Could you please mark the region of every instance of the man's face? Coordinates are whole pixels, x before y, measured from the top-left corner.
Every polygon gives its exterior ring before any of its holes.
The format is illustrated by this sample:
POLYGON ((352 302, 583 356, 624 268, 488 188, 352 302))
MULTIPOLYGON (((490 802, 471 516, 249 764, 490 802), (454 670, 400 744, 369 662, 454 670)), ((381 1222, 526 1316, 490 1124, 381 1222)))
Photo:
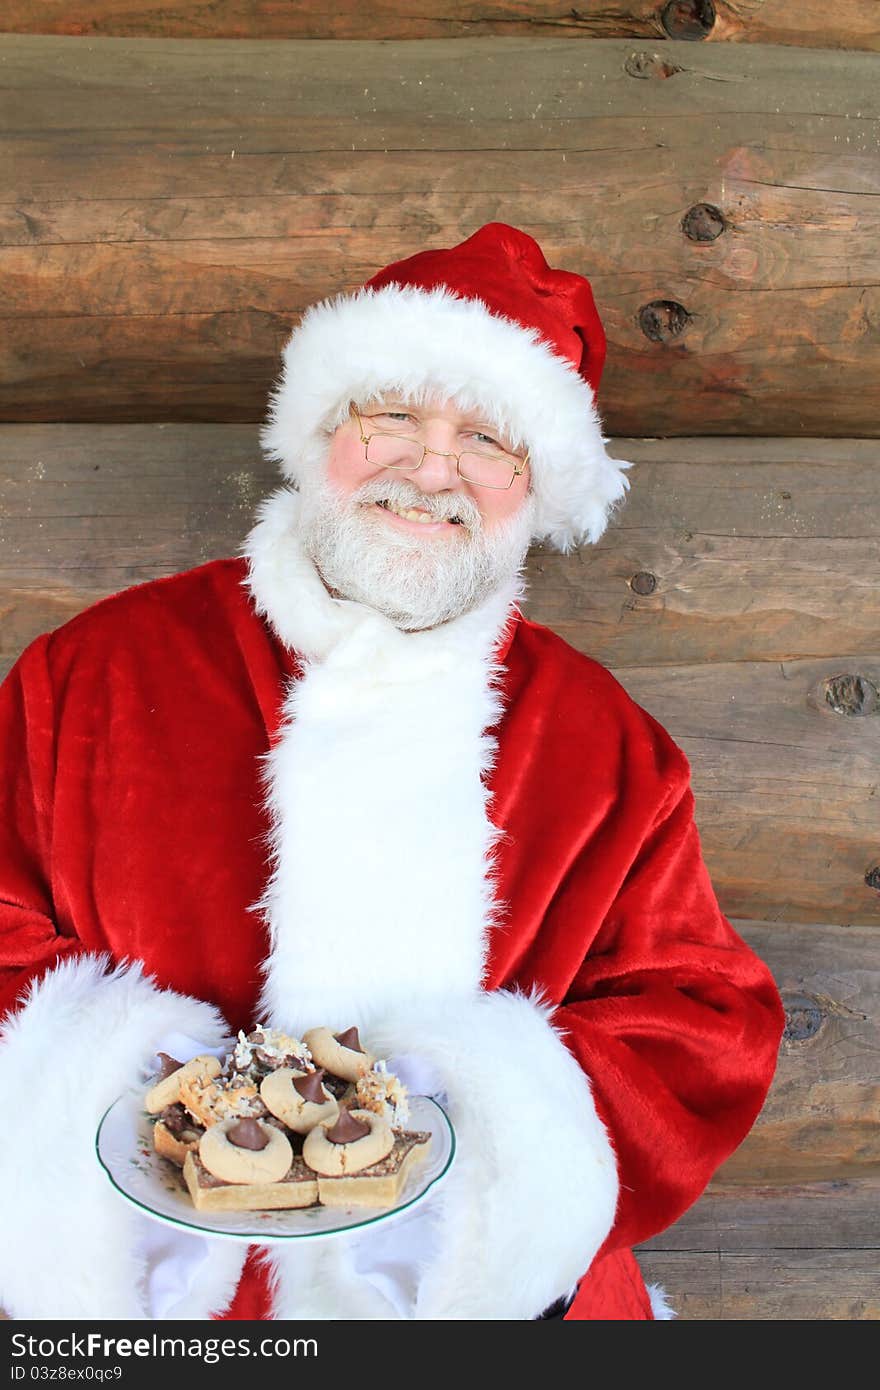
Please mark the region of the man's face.
POLYGON ((500 437, 484 417, 437 399, 424 406, 386 397, 359 407, 364 434, 385 433, 417 439, 429 450, 418 468, 389 468, 367 461, 357 418, 348 420, 335 431, 329 443, 322 477, 303 486, 303 540, 327 585, 339 595, 372 605, 405 630, 433 627, 473 608, 523 566, 532 530, 533 506, 528 465, 508 488, 488 488, 461 478, 454 457, 467 452, 496 455, 508 450, 517 462, 509 441, 500 437))
MULTIPOLYGON (((470 451, 489 454, 502 453, 520 462, 508 440, 498 437, 498 432, 478 413, 462 411, 449 402, 420 407, 388 397, 359 410, 366 436, 377 432, 416 438, 429 450, 419 468, 412 471, 393 469, 390 476, 409 479, 413 486, 414 509, 436 518, 430 523, 406 519, 387 509, 380 509, 379 519, 387 525, 410 533, 431 534, 449 541, 455 540, 455 525, 447 518, 455 512, 454 497, 464 498, 465 516, 471 521, 478 512, 482 529, 490 531, 517 513, 529 489, 528 466, 508 489, 493 489, 468 482, 458 475, 455 456, 470 451), (439 504, 434 501, 441 493, 444 499, 439 504)), ((357 420, 350 420, 334 432, 328 457, 326 476, 340 494, 351 495, 368 482, 390 471, 368 463, 357 420)))

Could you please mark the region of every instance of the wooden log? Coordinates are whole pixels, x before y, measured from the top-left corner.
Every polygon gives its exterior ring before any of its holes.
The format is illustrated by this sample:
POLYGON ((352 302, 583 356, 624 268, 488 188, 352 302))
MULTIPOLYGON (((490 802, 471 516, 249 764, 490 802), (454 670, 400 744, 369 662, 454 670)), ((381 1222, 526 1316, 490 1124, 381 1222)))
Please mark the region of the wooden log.
POLYGON ((750 1135, 719 1171, 714 1183, 721 1190, 734 1185, 780 1187, 784 1185, 864 1181, 877 1182, 880 1171, 880 1128, 877 1124, 880 1083, 876 1061, 880 1044, 880 960, 877 928, 846 927, 830 922, 814 925, 746 922, 733 918, 733 925, 770 967, 786 1008, 786 1027, 780 1050, 776 1075, 765 1105, 750 1135))
POLYGON ((876 1319, 880 1314, 880 1190, 876 1117, 878 1098, 876 1059, 880 1029, 880 970, 875 931, 856 931, 829 924, 808 927, 734 920, 735 927, 771 967, 786 1005, 787 1021, 774 1086, 750 1136, 713 1179, 703 1197, 674 1226, 642 1245, 636 1255, 647 1279, 661 1283, 680 1317, 703 1319, 876 1319))
POLYGON ((0 214, 0 267, 5 299, 0 355, 0 420, 258 420, 277 368, 280 345, 308 302, 357 284, 395 256, 456 242, 490 219, 514 222, 537 236, 551 261, 589 274, 610 336, 609 363, 600 399, 608 431, 620 435, 727 434, 878 435, 873 398, 880 348, 873 326, 880 310, 877 192, 878 100, 870 55, 767 47, 667 42, 660 58, 612 39, 574 45, 563 40, 236 43, 35 37, 3 38, 5 91, 0 101, 0 166, 11 194, 0 214))
POLYGON ((663 666, 673 663, 756 660, 782 663, 808 654, 820 659, 848 652, 876 653, 880 628, 880 586, 874 561, 880 530, 880 492, 874 444, 861 440, 722 439, 710 438, 664 440, 614 439, 609 448, 613 456, 631 461, 628 495, 599 544, 567 558, 545 547, 534 549, 530 565, 530 613, 605 663, 619 668, 663 666))
MULTIPOLYGON (((695 439, 664 440, 615 439, 609 445, 613 456, 631 461, 629 493, 600 542, 565 557, 545 547, 534 548, 529 563, 529 613, 599 660, 617 670, 742 661, 785 663, 808 656, 818 665, 849 653, 876 654, 880 617, 880 586, 874 561, 880 527, 880 494, 874 444, 864 440, 695 439)), ((0 482, 6 585, 26 571, 31 586, 56 586, 60 577, 98 596, 131 581, 181 569, 235 550, 258 499, 280 480, 276 469, 261 458, 257 426, 181 425, 156 426, 0 426, 5 468, 0 482)), ((42 630, 45 614, 34 610, 30 631, 42 630)))
POLYGON ((880 47, 880 30, 874 6, 854 0, 841 0, 833 7, 815 0, 715 0, 712 5, 693 0, 609 0, 601 5, 567 9, 552 0, 497 0, 491 7, 439 0, 418 6, 418 15, 406 0, 375 0, 367 7, 359 0, 340 0, 329 9, 317 0, 297 0, 296 5, 279 5, 276 0, 191 0, 183 4, 170 0, 42 0, 36 8, 30 0, 3 0, 3 28, 9 32, 46 34, 255 39, 410 39, 554 34, 582 38, 646 37, 654 41, 668 39, 777 43, 826 48, 873 49, 880 47))
POLYGON ((782 922, 839 920, 846 924, 880 924, 880 855, 877 848, 877 719, 826 718, 810 705, 812 693, 839 667, 866 668, 874 689, 880 679, 880 660, 841 656, 834 667, 805 660, 778 666, 767 662, 617 670, 616 674, 630 694, 666 726, 689 757, 705 856, 723 909, 734 916, 767 916, 782 922))
POLYGON ((777 1187, 756 1185, 726 1186, 714 1181, 699 1202, 669 1229, 638 1248, 635 1255, 647 1280, 659 1282, 679 1316, 686 1319, 877 1319, 880 1280, 880 1187, 875 1177, 854 1181, 792 1183, 777 1187))
POLYGON ((670 1228, 643 1244, 640 1251, 710 1252, 722 1249, 733 1253, 758 1252, 776 1249, 813 1250, 880 1249, 880 1182, 876 1174, 872 1177, 804 1183, 792 1182, 776 1186, 758 1182, 733 1185, 714 1180, 701 1199, 670 1228))
MULTIPOLYGON (((617 454, 635 458, 629 500, 602 542, 565 558, 537 549, 530 558, 528 613, 610 668, 629 692, 667 727, 691 760, 704 851, 724 911, 741 918, 874 924, 880 921, 880 897, 871 877, 880 862, 876 845, 879 664, 877 573, 869 543, 879 510, 870 442, 805 441, 787 450, 784 441, 615 441, 617 454), (659 578, 655 594, 637 594, 632 583, 653 575, 659 578)), ((110 592, 235 552, 251 524, 257 503, 278 481, 276 470, 261 458, 255 426, 5 426, 0 431, 6 476, 0 482, 0 662, 5 671, 28 642, 110 592)))
POLYGON ((773 1251, 730 1255, 727 1251, 640 1254, 639 1263, 647 1281, 660 1283, 680 1320, 877 1320, 880 1316, 877 1251, 857 1248, 840 1251, 773 1251))

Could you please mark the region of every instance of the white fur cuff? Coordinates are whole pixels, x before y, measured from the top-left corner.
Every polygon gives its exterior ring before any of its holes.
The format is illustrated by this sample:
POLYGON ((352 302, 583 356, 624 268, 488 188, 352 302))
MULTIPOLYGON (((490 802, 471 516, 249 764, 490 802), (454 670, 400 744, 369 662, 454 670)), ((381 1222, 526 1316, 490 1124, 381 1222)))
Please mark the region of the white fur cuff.
MULTIPOLYGON (((144 1263, 135 1253, 141 1217, 113 1191, 95 1157, 95 1133, 101 1116, 116 1097, 138 1080, 159 1039, 175 1030, 203 1039, 208 1047, 219 1046, 228 1031, 217 1010, 203 1002, 156 988, 136 963, 109 971, 107 958, 83 956, 63 962, 29 990, 22 1007, 6 1019, 0 1037, 0 1091, 11 1130, 0 1149, 0 1230, 3 1234, 3 1257, 0 1269, 0 1304, 13 1319, 145 1319, 144 1263)), ((212 1262, 189 1316, 206 1318, 229 1303, 239 1275, 243 1252, 231 1243, 218 1262, 212 1262)))
POLYGON ((437 1196, 442 1206, 439 1247, 421 1280, 415 1316, 427 1319, 530 1319, 571 1290, 589 1266, 613 1224, 618 1192, 616 1164, 609 1139, 593 1105, 589 1082, 550 1022, 551 1010, 533 996, 498 991, 446 1002, 433 1015, 422 1009, 416 1019, 397 1016, 371 1028, 371 1043, 382 1053, 405 1050, 423 1054, 443 1078, 458 1142, 455 1166, 437 1196))

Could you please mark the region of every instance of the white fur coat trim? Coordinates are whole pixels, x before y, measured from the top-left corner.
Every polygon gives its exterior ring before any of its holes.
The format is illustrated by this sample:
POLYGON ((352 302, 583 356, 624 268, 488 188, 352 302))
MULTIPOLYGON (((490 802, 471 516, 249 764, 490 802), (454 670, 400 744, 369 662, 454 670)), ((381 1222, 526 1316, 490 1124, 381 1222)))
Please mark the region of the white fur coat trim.
POLYGON ((677 1320, 677 1312, 669 1300, 664 1289, 658 1284, 653 1283, 646 1285, 653 1314, 655 1320, 677 1320))
MULTIPOLYGON (((139 1230, 147 1221, 114 1190, 96 1158, 95 1137, 99 1120, 116 1097, 138 1082, 162 1038, 177 1031, 202 1040, 206 1047, 220 1046, 228 1031, 217 1011, 206 1003, 155 987, 138 965, 110 967, 106 956, 81 956, 62 962, 31 987, 20 1008, 5 1020, 0 1038, 0 1092, 10 1130, 0 1149, 0 1224, 3 1252, 0 1262, 0 1306, 14 1319, 146 1319, 145 1268, 137 1253, 139 1230)), ((230 1242, 216 1242, 195 1290, 176 1316, 202 1320, 229 1305, 240 1275, 245 1250, 230 1242)))
MULTIPOLYGON (((482 990, 488 928, 506 911, 495 899, 491 857, 499 832, 490 820, 486 778, 497 748, 488 731, 501 714, 494 652, 517 591, 513 586, 470 614, 429 632, 403 633, 370 608, 331 599, 296 542, 297 496, 283 491, 269 499, 246 546, 251 592, 282 638, 306 657, 304 674, 288 691, 281 734, 267 761, 267 802, 271 816, 273 872, 259 908, 267 917, 272 941, 262 1000, 266 1021, 295 1033, 322 1022, 337 1031, 354 1023, 381 1054, 417 1053, 432 1066, 446 1087, 460 1144, 454 1170, 440 1192, 440 1248, 422 1274, 414 1315, 421 1318, 529 1318, 537 1315, 582 1276, 613 1222, 617 1191, 616 1165, 584 1077, 537 998, 482 990), (540 1078, 528 1101, 527 1142, 523 1140, 528 1077, 540 1078)), ((385 1299, 354 1274, 356 1246, 337 1240, 324 1247, 273 1249, 277 1317, 393 1318, 385 1299)))
POLYGON ((391 388, 413 402, 434 391, 456 401, 460 407, 488 413, 493 424, 529 452, 537 503, 534 536, 566 551, 586 540, 595 544, 607 527, 610 515, 630 487, 624 471, 632 465, 608 457, 591 389, 570 363, 557 355, 536 332, 490 311, 480 300, 463 299, 442 288, 428 291, 412 286, 389 285, 328 299, 309 308, 285 348, 281 378, 272 395, 269 418, 261 439, 269 457, 279 463, 288 479, 297 482, 310 450, 302 445, 347 417, 349 400, 363 404, 373 395, 391 388))
POLYGON ((266 797, 272 826, 270 880, 257 909, 264 912, 272 937, 261 1006, 266 1019, 295 1033, 321 1021, 337 1030, 355 1024, 363 1028, 401 999, 435 999, 477 990, 482 983, 487 930, 499 911, 492 892, 491 852, 498 833, 488 817, 486 778, 496 751, 488 730, 500 715, 494 651, 519 589, 514 583, 469 614, 431 631, 405 633, 366 605, 331 598, 296 539, 297 494, 281 490, 268 500, 246 546, 252 594, 283 640, 306 658, 304 675, 287 691, 281 735, 265 762, 266 797))

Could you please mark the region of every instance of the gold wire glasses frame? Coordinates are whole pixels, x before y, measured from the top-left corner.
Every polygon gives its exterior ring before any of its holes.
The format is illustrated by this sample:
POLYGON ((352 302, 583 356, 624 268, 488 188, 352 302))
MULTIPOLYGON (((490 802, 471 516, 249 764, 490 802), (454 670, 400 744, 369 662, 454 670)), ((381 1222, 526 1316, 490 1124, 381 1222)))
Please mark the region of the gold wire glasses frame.
POLYGON ((509 490, 515 479, 523 474, 529 462, 529 454, 517 461, 475 451, 466 451, 462 454, 446 453, 429 449, 418 440, 388 431, 375 431, 369 435, 365 433, 363 420, 355 401, 350 401, 349 406, 350 416, 357 422, 361 441, 364 445, 366 461, 377 466, 414 471, 421 467, 428 452, 455 459, 458 474, 463 480, 478 486, 499 490, 509 490), (422 451, 417 462, 388 463, 370 457, 370 442, 375 439, 386 439, 415 446, 422 451), (506 483, 489 482, 468 474, 462 466, 462 459, 471 458, 478 461, 474 470, 482 463, 500 465, 510 469, 510 475, 506 483))

